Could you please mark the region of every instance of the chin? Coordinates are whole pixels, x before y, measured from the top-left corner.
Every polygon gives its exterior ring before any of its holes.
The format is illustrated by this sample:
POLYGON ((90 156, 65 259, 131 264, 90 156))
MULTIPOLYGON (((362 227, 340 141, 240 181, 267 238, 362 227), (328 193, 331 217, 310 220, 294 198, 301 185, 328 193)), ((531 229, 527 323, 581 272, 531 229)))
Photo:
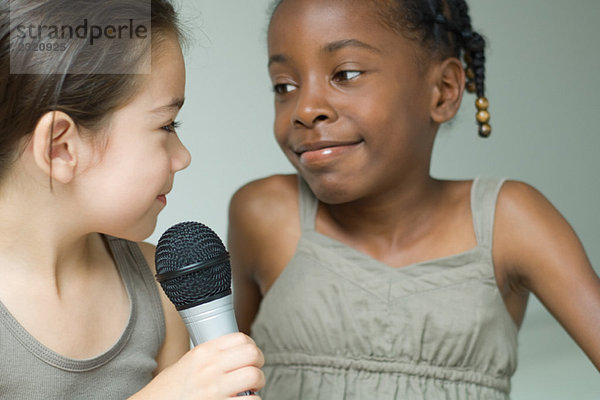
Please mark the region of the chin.
POLYGON ((154 223, 149 226, 145 226, 137 230, 135 231, 137 232, 132 232, 131 238, 129 240, 137 242, 140 242, 145 240, 153 234, 155 230, 156 226, 156 221, 154 221, 154 223))
POLYGON ((306 180, 316 198, 323 203, 333 205, 347 203, 354 200, 358 197, 347 186, 340 185, 339 180, 335 179, 309 179, 306 180))
POLYGON ((103 232, 109 235, 134 242, 140 242, 145 240, 152 235, 156 227, 156 218, 151 221, 144 221, 140 223, 136 224, 130 224, 126 226, 118 227, 112 231, 103 232))

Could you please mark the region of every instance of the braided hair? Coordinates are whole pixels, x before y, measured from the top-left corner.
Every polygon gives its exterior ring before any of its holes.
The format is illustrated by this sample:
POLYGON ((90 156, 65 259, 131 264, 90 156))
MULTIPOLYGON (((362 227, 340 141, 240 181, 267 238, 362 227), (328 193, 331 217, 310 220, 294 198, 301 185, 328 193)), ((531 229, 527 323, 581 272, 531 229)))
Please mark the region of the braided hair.
MULTIPOLYGON (((476 117, 479 127, 479 136, 488 137, 492 131, 489 122, 490 116, 488 110, 489 103, 485 95, 485 39, 477 32, 472 29, 468 6, 465 0, 370 0, 377 8, 378 16, 384 25, 408 38, 419 43, 434 56, 442 59, 450 57, 463 58, 466 78, 466 90, 471 93, 475 93, 477 97, 475 103, 477 110, 476 117)), ((272 8, 271 16, 275 13, 277 7, 285 0, 276 0, 272 8)))
POLYGON ((479 136, 488 137, 491 133, 491 127, 489 123, 490 116, 488 110, 489 103, 485 95, 485 39, 477 32, 472 29, 468 6, 465 0, 392 0, 396 3, 400 2, 404 3, 406 8, 410 7, 423 10, 419 25, 426 35, 422 38, 433 45, 435 50, 440 51, 443 56, 454 56, 458 58, 462 55, 465 64, 466 86, 467 91, 476 94, 477 98, 475 102, 477 110, 476 119, 479 126, 479 136), (431 34, 427 35, 427 28, 431 29, 431 34))

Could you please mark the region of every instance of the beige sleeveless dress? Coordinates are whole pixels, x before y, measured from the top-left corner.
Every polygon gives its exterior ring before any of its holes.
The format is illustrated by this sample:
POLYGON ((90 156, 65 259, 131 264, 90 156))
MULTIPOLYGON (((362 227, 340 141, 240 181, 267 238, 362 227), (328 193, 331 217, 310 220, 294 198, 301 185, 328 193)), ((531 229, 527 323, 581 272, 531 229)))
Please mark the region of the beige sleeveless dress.
POLYGON ((510 379, 516 368, 518 330, 506 309, 496 283, 491 253, 492 232, 496 199, 503 180, 475 179, 471 191, 471 207, 478 246, 466 252, 395 269, 337 241, 316 232, 314 228, 318 202, 305 183, 300 181, 300 212, 302 235, 294 256, 264 298, 252 328, 252 335, 265 355, 266 386, 260 393, 264 400, 354 400, 429 399, 433 400, 478 399, 509 399, 510 379))

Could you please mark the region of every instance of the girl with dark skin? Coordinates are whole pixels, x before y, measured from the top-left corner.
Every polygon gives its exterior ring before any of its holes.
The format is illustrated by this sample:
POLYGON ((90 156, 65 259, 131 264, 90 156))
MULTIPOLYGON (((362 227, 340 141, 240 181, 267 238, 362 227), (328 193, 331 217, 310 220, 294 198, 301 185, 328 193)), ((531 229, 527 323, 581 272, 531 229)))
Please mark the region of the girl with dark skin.
MULTIPOLYGON (((481 137, 491 134, 488 100, 484 97, 484 39, 472 29, 465 1, 339 0, 285 0, 277 2, 268 30, 269 72, 275 92, 275 138, 298 174, 273 176, 249 183, 235 194, 230 205, 229 246, 234 274, 236 313, 241 331, 251 334, 265 353, 267 381, 263 398, 430 398, 508 398, 517 339, 502 343, 501 352, 511 355, 505 366, 491 373, 469 363, 486 349, 469 352, 487 338, 479 336, 486 323, 455 335, 475 338, 456 362, 427 355, 421 346, 429 327, 442 320, 451 301, 442 300, 418 329, 419 311, 388 332, 376 332, 362 341, 367 349, 376 348, 377 336, 388 337, 392 349, 410 330, 422 343, 411 343, 413 351, 359 351, 354 348, 327 347, 327 331, 335 331, 342 342, 347 334, 348 321, 341 318, 354 295, 321 277, 313 294, 302 282, 310 276, 335 267, 306 260, 328 251, 350 254, 366 263, 378 265, 383 276, 392 270, 414 274, 436 260, 446 263, 482 250, 488 266, 485 286, 493 282, 491 296, 499 295, 499 314, 510 337, 522 323, 530 292, 537 296, 595 364, 600 369, 600 283, 575 232, 549 201, 532 186, 515 180, 497 183, 497 195, 487 196, 492 208, 481 220, 489 221, 489 247, 475 230, 479 186, 472 181, 443 181, 429 175, 434 140, 440 125, 452 119, 460 106, 465 88, 477 95, 475 111, 481 137), (374 385, 372 390, 361 392, 361 383, 368 386, 368 375, 389 367, 396 383, 374 385), (303 186, 316 203, 314 219, 303 225, 303 186), (330 397, 309 394, 308 383, 313 378, 330 397), (304 257, 307 242, 317 238, 311 254, 302 259, 307 269, 303 276, 300 257, 304 257), (321 306, 338 310, 330 313, 306 304, 316 295, 321 306), (353 383, 333 384, 341 376, 352 376, 353 383), (363 364, 362 360, 379 363, 385 359, 393 364, 363 364), (471 378, 481 373, 485 378, 471 378)), ((472 290, 463 290, 450 299, 470 304, 480 302, 472 290)), ((436 335, 442 338, 453 335, 450 318, 436 335)), ((347 269, 334 270, 342 281, 353 274, 347 269)), ((363 328, 375 323, 376 313, 370 322, 365 316, 363 328)), ((460 308, 457 313, 476 314, 475 310, 460 308)), ((450 268, 437 267, 438 274, 447 274, 450 268)))

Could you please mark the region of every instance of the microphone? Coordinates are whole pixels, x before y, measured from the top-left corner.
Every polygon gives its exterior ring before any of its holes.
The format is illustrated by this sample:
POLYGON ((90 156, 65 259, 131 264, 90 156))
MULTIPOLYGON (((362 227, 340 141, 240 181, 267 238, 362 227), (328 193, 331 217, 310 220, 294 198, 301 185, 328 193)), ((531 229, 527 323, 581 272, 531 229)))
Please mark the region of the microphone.
MULTIPOLYGON (((165 231, 158 241, 155 255, 156 277, 166 295, 175 306, 184 322, 194 346, 230 333, 239 332, 233 309, 231 285, 231 267, 228 253, 222 241, 213 230, 201 223, 189 221, 177 224, 165 231)), ((252 395, 251 390, 237 396, 252 395)))

